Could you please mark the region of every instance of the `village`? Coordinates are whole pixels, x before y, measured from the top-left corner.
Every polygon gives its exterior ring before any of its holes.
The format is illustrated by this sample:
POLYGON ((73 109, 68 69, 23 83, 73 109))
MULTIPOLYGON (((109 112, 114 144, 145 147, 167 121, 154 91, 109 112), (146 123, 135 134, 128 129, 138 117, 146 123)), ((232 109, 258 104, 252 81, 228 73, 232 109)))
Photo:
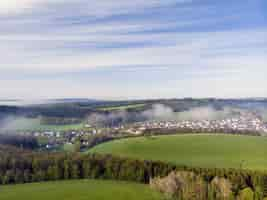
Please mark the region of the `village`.
POLYGON ((149 129, 175 129, 179 130, 182 129, 191 130, 192 132, 199 131, 207 132, 211 133, 220 131, 225 132, 229 131, 232 132, 253 132, 265 135, 267 132, 267 124, 262 121, 259 117, 252 115, 240 115, 242 116, 231 118, 227 118, 219 120, 199 120, 167 121, 152 121, 137 123, 131 128, 127 131, 130 133, 137 134, 141 134, 145 131, 149 129))
POLYGON ((147 133, 155 133, 159 134, 170 133, 180 133, 184 132, 201 133, 233 133, 254 134, 266 136, 267 134, 267 124, 261 118, 254 114, 247 113, 241 115, 229 118, 210 120, 153 120, 146 121, 127 124, 120 124, 116 126, 105 127, 89 125, 89 122, 85 124, 83 128, 79 130, 59 131, 46 130, 44 131, 29 131, 19 132, 19 134, 27 135, 39 138, 45 138, 45 148, 49 149, 68 144, 70 145, 80 141, 82 146, 86 147, 90 146, 90 141, 94 138, 116 138, 147 135, 147 133))

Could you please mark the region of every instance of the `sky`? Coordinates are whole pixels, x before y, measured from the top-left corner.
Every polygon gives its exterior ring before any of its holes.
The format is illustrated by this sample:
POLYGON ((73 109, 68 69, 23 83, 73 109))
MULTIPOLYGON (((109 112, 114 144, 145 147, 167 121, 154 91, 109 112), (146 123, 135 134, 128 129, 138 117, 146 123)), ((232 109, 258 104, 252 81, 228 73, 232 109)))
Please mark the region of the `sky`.
POLYGON ((174 98, 192 97, 197 98, 209 97, 226 98, 267 97, 267 0, 130 0, 0 0, 0 99, 36 99, 69 98, 116 99, 174 98))

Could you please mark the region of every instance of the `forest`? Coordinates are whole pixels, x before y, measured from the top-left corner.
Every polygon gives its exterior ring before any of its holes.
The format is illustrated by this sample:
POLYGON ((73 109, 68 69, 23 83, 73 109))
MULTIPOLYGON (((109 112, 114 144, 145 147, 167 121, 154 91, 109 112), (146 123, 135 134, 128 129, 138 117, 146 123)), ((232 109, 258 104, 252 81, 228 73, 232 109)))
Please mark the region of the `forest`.
POLYGON ((81 179, 98 179, 121 180, 148 184, 152 179, 159 177, 166 177, 172 172, 191 172, 200 177, 208 184, 212 182, 216 177, 223 178, 231 182, 233 187, 231 188, 233 195, 238 195, 240 191, 246 188, 249 188, 254 191, 261 191, 260 196, 264 196, 264 190, 266 182, 267 174, 266 172, 248 170, 234 169, 221 169, 195 168, 183 166, 178 166, 174 164, 157 161, 131 159, 118 157, 110 155, 71 153, 56 153, 34 152, 28 150, 18 149, 14 147, 0 145, 0 184, 12 184, 38 182, 56 180, 81 179))

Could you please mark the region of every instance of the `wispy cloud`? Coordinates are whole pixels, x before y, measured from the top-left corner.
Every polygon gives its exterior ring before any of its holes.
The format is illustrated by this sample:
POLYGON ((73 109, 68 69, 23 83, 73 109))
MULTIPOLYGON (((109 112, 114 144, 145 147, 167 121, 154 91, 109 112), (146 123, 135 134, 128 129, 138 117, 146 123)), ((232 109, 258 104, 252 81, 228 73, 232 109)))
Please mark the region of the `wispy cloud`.
POLYGON ((262 78, 262 74, 266 74, 267 32, 266 26, 267 22, 263 12, 264 0, 232 1, 228 0, 224 1, 164 0, 133 1, 119 0, 115 2, 111 0, 91 1, 79 0, 75 1, 51 0, 30 0, 10 1, 2 0, 0 4, 0 53, 2 57, 0 63, 0 79, 5 88, 0 88, 1 97, 20 97, 67 96, 88 97, 92 96, 109 98, 126 97, 158 97, 200 96, 200 87, 206 88, 202 96, 267 96, 266 90, 257 84, 266 85, 266 81, 262 78), (42 93, 31 93, 39 88, 43 88, 42 93), (211 85, 210 81, 218 82, 217 86, 211 85), (229 83, 237 85, 232 88, 229 83), (138 83, 135 79, 142 79, 138 83), (183 88, 176 87, 183 84, 183 88), (59 90, 64 87, 69 89, 59 90), (112 74, 113 78, 106 74, 112 74), (238 80, 240 84, 234 84, 238 80), (52 90, 48 88, 55 86, 52 90))

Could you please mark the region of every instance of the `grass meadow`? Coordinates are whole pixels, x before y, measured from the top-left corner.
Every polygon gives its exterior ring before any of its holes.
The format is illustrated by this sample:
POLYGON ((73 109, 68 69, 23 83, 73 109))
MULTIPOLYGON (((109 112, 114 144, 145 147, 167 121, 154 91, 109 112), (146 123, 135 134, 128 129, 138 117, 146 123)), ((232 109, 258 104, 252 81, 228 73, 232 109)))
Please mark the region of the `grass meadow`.
POLYGON ((153 191, 146 185, 124 182, 111 181, 93 180, 75 180, 73 181, 65 181, 51 182, 37 183, 17 185, 3 186, 0 187, 0 199, 3 200, 59 200, 127 200, 162 200, 162 196, 159 194, 153 191))
POLYGON ((194 135, 188 134, 190 135, 178 135, 134 138, 118 140, 105 143, 99 145, 90 150, 91 153, 97 153, 112 154, 120 156, 140 159, 159 160, 174 163, 179 165, 183 165, 196 167, 225 168, 238 168, 258 170, 267 170, 267 137, 240 136, 226 135, 212 135, 204 134, 194 135))

